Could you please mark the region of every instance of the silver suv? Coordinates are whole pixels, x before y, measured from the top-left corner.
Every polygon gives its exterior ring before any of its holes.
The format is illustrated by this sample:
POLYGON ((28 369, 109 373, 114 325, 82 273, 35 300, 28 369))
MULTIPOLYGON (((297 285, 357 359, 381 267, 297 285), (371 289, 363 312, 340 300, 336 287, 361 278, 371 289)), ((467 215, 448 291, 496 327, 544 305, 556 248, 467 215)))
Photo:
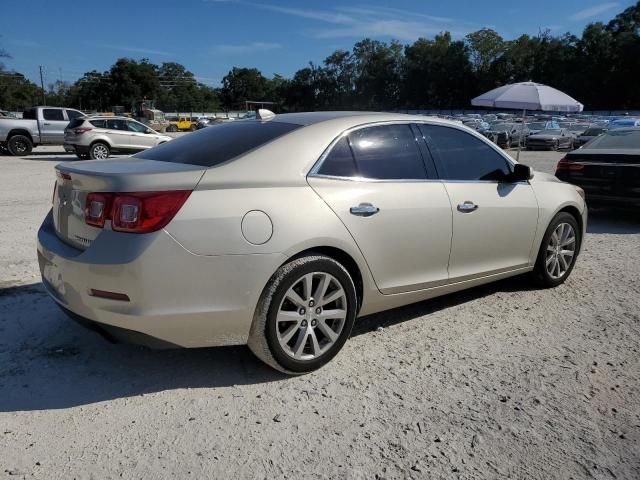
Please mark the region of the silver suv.
POLYGON ((78 118, 71 121, 65 129, 64 145, 65 151, 75 153, 80 159, 107 159, 111 153, 133 153, 142 151, 173 139, 156 131, 139 122, 126 117, 104 116, 94 116, 85 118, 78 118))

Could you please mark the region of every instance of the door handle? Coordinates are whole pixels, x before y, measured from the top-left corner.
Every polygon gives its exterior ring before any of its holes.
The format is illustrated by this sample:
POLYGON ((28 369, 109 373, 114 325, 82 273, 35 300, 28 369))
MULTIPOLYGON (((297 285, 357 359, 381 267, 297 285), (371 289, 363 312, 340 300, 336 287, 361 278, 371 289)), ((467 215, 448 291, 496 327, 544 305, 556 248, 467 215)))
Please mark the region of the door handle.
POLYGON ((51 124, 52 123, 46 122, 44 122, 43 125, 50 126, 51 124))
POLYGON ((362 203, 357 206, 350 208, 350 213, 357 216, 369 217, 379 212, 381 210, 377 207, 376 207, 369 203, 362 203))
POLYGON ((465 202, 458 204, 457 209, 461 212, 466 213, 470 213, 478 209, 480 207, 479 206, 470 201, 465 201, 465 202))

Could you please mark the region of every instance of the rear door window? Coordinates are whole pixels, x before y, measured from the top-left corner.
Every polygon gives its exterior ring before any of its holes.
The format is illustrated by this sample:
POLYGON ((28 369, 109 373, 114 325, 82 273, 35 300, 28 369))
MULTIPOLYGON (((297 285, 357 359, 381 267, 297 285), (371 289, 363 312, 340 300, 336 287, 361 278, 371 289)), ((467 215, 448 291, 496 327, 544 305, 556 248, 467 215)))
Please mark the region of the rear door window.
POLYGON ((43 116, 44 120, 55 121, 64 121, 64 115, 62 110, 60 109, 43 109, 43 116))
POLYGON ((125 120, 115 119, 109 119, 105 121, 106 127, 107 129, 116 130, 120 130, 125 131, 129 128, 127 128, 127 123, 125 120))
POLYGON ((98 128, 105 128, 106 122, 105 120, 91 120, 89 123, 95 127, 98 128))
POLYGON ((392 125, 381 125, 359 129, 349 134, 349 140, 360 176, 371 179, 399 180, 404 179, 427 179, 427 174, 417 142, 409 124, 394 124, 392 125))
POLYGON ((324 175, 342 177, 356 177, 358 174, 356 165, 347 136, 343 136, 333 147, 323 161, 318 173, 324 175))
POLYGON ((301 125, 274 121, 265 122, 250 120, 218 124, 198 131, 139 153, 134 157, 169 162, 199 165, 207 167, 215 166, 240 156, 273 140, 301 127, 301 125))
POLYGON ((338 141, 334 145, 323 161, 317 173, 321 175, 344 177, 358 177, 379 180, 419 180, 429 178, 414 134, 409 124, 394 124, 369 127, 356 130, 344 136, 338 141))

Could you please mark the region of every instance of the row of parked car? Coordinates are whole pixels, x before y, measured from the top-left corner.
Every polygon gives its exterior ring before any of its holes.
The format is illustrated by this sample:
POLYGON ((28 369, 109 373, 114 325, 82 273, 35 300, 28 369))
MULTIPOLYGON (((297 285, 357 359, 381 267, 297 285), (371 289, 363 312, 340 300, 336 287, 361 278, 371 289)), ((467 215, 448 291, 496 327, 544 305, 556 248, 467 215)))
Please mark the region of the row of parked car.
POLYGON ((527 117, 524 122, 519 118, 511 114, 489 114, 482 116, 478 114, 462 115, 448 117, 449 119, 459 121, 471 128, 477 130, 502 148, 510 148, 518 145, 531 150, 544 149, 555 150, 576 148, 582 146, 591 139, 610 129, 640 126, 640 119, 625 117, 621 118, 584 116, 576 117, 565 117, 544 115, 527 117))

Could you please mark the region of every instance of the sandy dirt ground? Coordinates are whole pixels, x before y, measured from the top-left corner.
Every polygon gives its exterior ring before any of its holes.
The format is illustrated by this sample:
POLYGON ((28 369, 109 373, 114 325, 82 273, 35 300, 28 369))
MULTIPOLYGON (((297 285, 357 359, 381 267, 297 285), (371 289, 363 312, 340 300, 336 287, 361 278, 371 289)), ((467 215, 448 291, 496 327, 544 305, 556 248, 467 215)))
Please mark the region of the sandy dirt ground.
MULTIPOLYGON (((245 347, 190 350, 152 351, 132 346, 112 344, 66 319, 40 287, 34 236, 51 203, 54 164, 66 158, 57 148, 40 149, 25 160, 0 156, 0 478, 297 478, 626 479, 640 478, 640 216, 606 211, 592 211, 585 248, 569 281, 554 290, 536 290, 524 279, 516 278, 361 319, 341 354, 321 371, 297 378, 287 378, 260 364, 245 347)), ((521 160, 539 170, 552 172, 562 153, 524 152, 521 160)))

